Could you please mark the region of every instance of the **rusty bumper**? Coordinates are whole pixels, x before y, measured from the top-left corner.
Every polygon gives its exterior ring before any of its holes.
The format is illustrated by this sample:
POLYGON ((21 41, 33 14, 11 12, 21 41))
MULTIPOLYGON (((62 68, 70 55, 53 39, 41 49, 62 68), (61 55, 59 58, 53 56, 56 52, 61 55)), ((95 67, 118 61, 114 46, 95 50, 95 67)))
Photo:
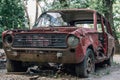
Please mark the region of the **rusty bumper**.
POLYGON ((76 55, 75 52, 72 51, 72 52, 68 49, 58 49, 48 50, 50 49, 42 50, 37 49, 35 50, 36 49, 24 50, 17 50, 13 49, 15 50, 5 50, 6 54, 8 59, 20 61, 27 62, 46 62, 61 63, 77 63, 76 59, 76 55))

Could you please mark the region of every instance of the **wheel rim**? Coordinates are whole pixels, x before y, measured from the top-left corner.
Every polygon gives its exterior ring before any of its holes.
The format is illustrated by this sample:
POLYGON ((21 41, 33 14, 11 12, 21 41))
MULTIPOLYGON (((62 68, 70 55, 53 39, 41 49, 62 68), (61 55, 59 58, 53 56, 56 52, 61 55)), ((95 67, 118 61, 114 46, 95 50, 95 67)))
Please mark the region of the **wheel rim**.
POLYGON ((92 72, 93 72, 94 68, 94 63, 92 57, 93 56, 89 56, 87 59, 86 71, 87 73, 88 74, 92 72))

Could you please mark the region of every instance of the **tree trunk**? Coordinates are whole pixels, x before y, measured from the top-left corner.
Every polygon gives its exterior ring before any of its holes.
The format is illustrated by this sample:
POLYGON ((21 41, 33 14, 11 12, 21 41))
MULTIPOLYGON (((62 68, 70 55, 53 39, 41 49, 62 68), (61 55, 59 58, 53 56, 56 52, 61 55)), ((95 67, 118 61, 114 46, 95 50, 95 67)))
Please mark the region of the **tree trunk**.
POLYGON ((103 4, 105 11, 103 11, 105 16, 109 21, 111 23, 113 34, 115 39, 116 53, 119 53, 119 49, 118 45, 119 47, 119 42, 117 37, 116 32, 114 25, 113 18, 113 0, 103 0, 103 4))
MULTIPOLYGON (((29 16, 26 5, 23 0, 22 0, 23 2, 22 1, 23 5, 23 6, 25 10, 26 16, 28 20, 28 25, 30 30, 30 20, 29 16)), ((27 1, 26 2, 27 4, 27 1)))
POLYGON ((38 6, 39 2, 40 1, 36 0, 36 10, 35 21, 36 23, 38 16, 38 6))

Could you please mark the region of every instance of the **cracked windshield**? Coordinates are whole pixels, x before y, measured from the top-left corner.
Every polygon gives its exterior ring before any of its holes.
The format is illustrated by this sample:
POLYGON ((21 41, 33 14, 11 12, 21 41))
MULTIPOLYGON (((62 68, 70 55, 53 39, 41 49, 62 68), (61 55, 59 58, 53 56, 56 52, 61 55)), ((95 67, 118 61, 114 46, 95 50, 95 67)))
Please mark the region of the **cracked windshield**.
POLYGON ((50 12, 51 13, 46 13, 41 16, 40 17, 37 22, 36 21, 35 27, 46 27, 51 26, 49 27, 56 26, 67 26, 67 22, 64 22, 64 21, 61 14, 60 13, 56 13, 50 12))

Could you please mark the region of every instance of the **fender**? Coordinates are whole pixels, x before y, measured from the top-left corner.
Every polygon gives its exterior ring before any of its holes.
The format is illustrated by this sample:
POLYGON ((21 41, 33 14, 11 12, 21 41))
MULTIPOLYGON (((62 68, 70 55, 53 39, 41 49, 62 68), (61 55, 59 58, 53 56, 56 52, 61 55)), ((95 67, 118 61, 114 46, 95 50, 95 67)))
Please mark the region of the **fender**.
POLYGON ((90 48, 94 51, 92 52, 95 52, 95 47, 97 46, 93 43, 95 43, 94 38, 90 36, 86 36, 86 37, 81 38, 79 46, 76 48, 76 59, 77 63, 79 63, 83 61, 86 54, 87 49, 90 48))

